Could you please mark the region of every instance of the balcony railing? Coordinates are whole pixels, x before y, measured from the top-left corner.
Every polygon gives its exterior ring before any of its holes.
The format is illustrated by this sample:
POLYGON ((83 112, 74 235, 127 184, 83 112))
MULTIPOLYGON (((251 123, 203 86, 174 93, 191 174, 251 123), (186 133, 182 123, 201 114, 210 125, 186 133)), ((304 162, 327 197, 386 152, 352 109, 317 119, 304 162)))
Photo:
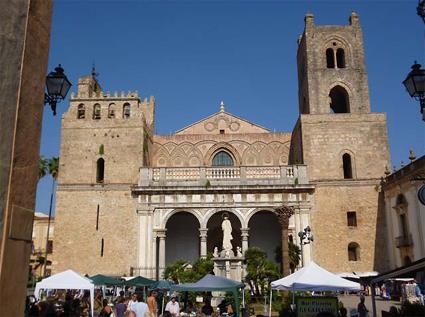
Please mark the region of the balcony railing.
POLYGON ((412 236, 413 235, 409 234, 408 235, 396 237, 395 239, 395 243, 397 248, 404 247, 408 247, 413 245, 413 241, 412 236))
POLYGON ((208 180, 211 185, 220 185, 225 183, 238 184, 256 184, 254 183, 262 184, 266 183, 271 184, 284 184, 295 185, 308 184, 307 174, 305 165, 290 165, 286 166, 251 166, 229 167, 162 167, 154 168, 144 167, 140 169, 140 175, 139 186, 150 186, 154 185, 165 186, 205 185, 208 180))

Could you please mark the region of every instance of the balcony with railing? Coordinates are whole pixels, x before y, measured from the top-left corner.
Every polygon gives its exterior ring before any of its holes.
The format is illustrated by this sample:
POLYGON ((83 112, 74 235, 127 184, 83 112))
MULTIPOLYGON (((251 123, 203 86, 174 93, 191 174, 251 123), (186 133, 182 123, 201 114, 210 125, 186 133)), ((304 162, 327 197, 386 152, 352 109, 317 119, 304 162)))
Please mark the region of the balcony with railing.
POLYGON ((413 245, 413 241, 412 236, 413 235, 410 234, 401 236, 395 238, 395 243, 397 248, 404 247, 408 247, 413 245))
POLYGON ((288 165, 286 166, 250 166, 228 167, 153 167, 155 168, 143 167, 140 170, 139 186, 208 186, 239 185, 286 185, 291 186, 308 184, 306 165, 288 165))

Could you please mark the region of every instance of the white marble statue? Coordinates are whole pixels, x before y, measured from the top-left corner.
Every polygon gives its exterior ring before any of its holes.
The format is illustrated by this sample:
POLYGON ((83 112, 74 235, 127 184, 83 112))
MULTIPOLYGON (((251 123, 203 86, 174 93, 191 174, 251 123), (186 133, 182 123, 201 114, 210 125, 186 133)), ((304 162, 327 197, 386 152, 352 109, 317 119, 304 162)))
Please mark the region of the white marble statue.
POLYGON ((219 257, 218 248, 219 247, 215 247, 213 253, 213 257, 219 257))
POLYGON ((237 248, 237 257, 242 257, 243 256, 241 247, 239 245, 237 248))
POLYGON ((232 248, 231 240, 233 239, 232 234, 232 228, 230 220, 229 221, 228 216, 226 213, 223 218, 224 218, 222 223, 223 239, 223 245, 222 243, 223 250, 232 250, 233 246, 232 248))

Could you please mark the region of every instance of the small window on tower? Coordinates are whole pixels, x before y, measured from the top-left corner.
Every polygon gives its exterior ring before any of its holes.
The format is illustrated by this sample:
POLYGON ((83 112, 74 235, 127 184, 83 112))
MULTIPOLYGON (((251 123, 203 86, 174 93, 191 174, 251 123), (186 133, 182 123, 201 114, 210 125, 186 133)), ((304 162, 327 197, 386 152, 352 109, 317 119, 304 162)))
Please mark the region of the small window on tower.
POLYGON ((353 178, 352 167, 352 160, 350 154, 346 153, 342 156, 343 164, 343 171, 344 179, 351 179, 353 178))
POLYGON ((80 104, 78 107, 77 114, 77 119, 84 119, 85 117, 85 108, 84 104, 80 104))
POLYGON ((221 129, 219 130, 220 134, 225 134, 225 130, 223 129, 221 129))
POLYGON ((108 118, 115 118, 115 103, 114 105, 113 103, 109 105, 108 112, 108 118))
POLYGON ((340 48, 338 48, 336 53, 337 65, 338 68, 345 68, 345 54, 344 49, 340 48))
POLYGON ((96 178, 96 182, 99 183, 103 183, 104 181, 104 174, 105 162, 103 158, 99 158, 97 161, 96 178))
POLYGON ((349 261, 359 261, 360 259, 360 248, 359 244, 355 242, 351 242, 348 246, 348 257, 349 261))
POLYGON ((330 48, 326 50, 326 54, 327 68, 335 68, 334 55, 334 50, 330 48))
POLYGON ((347 212, 347 225, 350 227, 357 227, 357 225, 356 212, 354 211, 351 211, 347 212))
POLYGON ((123 118, 128 119, 126 118, 130 118, 130 104, 126 103, 125 105, 124 103, 123 110, 123 118))
POLYGON ((100 104, 95 104, 93 108, 93 119, 96 120, 102 119, 101 118, 101 108, 100 104))

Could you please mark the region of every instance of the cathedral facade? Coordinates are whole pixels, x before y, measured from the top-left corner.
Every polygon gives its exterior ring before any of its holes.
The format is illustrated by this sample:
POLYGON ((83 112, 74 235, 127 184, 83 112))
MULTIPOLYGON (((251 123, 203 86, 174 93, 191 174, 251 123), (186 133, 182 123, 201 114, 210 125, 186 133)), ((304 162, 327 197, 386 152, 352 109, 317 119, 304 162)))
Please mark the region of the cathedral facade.
POLYGON ((352 13, 346 26, 316 26, 312 15, 306 15, 304 32, 298 43, 299 117, 292 132, 276 133, 228 112, 222 102, 217 112, 170 135, 155 135, 155 101, 153 97, 143 99, 136 93, 103 93, 95 76, 82 77, 78 83, 78 92, 71 96, 69 109, 63 116, 59 176, 57 194, 53 271, 57 272, 70 268, 87 274, 136 275, 160 277, 166 265, 178 259, 193 260, 213 252, 216 247, 221 248, 222 235, 221 222, 225 213, 232 224, 232 242, 234 253, 252 246, 261 247, 273 261, 282 245, 282 228, 274 211, 282 206, 292 207, 294 213, 289 220, 289 238, 299 245, 298 233, 309 225, 314 235, 314 241, 302 247, 304 265, 312 260, 333 272, 385 270, 385 223, 382 216, 380 184, 389 160, 386 120, 385 114, 371 112, 361 29, 357 15, 352 13))

